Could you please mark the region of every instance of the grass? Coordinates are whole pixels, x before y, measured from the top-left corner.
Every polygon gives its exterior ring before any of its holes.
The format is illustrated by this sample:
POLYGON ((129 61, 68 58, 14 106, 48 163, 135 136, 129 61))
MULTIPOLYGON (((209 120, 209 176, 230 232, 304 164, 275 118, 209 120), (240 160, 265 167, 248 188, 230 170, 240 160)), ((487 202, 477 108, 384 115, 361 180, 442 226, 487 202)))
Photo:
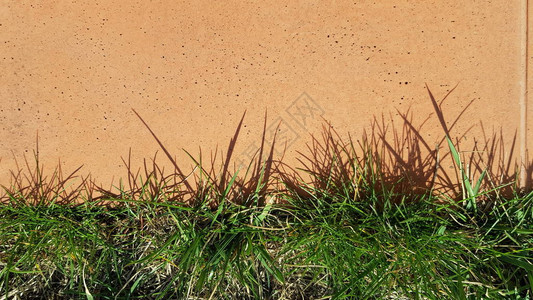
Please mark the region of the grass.
MULTIPOLYGON (((238 138, 239 126, 223 159, 190 156, 195 165, 190 173, 181 169, 161 143, 162 148, 176 169, 169 175, 164 173, 154 160, 145 162, 143 172, 133 172, 130 158, 124 160, 129 174, 115 189, 104 189, 72 174, 65 177, 59 167, 48 178, 36 158, 35 168, 26 161, 27 171, 13 173, 13 185, 6 187, 0 208, 0 299, 531 299, 533 294, 533 195, 514 188, 510 194, 501 191, 514 185, 493 182, 490 167, 482 168, 475 174, 462 159, 458 144, 452 140, 450 132, 446 127, 444 140, 458 172, 457 181, 439 171, 440 154, 426 146, 406 113, 404 120, 404 135, 396 137, 395 141, 410 141, 419 157, 412 161, 401 161, 413 153, 402 153, 403 143, 388 143, 382 127, 359 143, 343 142, 332 128, 327 126, 321 139, 314 138, 306 153, 301 153, 301 168, 298 173, 273 158, 274 144, 267 147, 264 138, 256 157, 245 170, 231 172, 232 150, 238 138), (428 153, 425 158, 419 150, 425 147, 428 153), (423 186, 415 185, 422 178, 423 186), (307 180, 297 174, 307 174, 307 180)), ((143 122, 158 142, 157 135, 143 122)))
POLYGON ((341 193, 313 189, 309 198, 302 198, 296 193, 283 193, 284 205, 242 206, 223 199, 217 209, 210 208, 207 200, 192 206, 183 206, 177 203, 122 198, 113 200, 122 204, 110 209, 90 201, 74 206, 56 204, 28 205, 20 198, 10 196, 11 204, 0 208, 0 239, 1 251, 0 292, 5 298, 92 299, 320 299, 444 299, 528 299, 533 289, 533 267, 531 263, 533 246, 533 194, 514 197, 510 200, 501 200, 485 214, 456 203, 444 202, 430 196, 421 197, 416 203, 393 203, 377 194, 356 202, 341 193))

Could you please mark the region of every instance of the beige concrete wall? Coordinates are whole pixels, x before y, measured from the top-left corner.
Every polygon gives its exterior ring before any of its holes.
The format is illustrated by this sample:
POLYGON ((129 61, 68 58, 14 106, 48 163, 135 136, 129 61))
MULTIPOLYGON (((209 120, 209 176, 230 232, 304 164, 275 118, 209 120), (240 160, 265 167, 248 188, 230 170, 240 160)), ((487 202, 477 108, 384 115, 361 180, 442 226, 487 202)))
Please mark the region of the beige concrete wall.
MULTIPOLYGON (((444 136, 426 90, 426 83, 438 100, 457 84, 457 88, 443 104, 445 116, 450 122, 474 99, 451 132, 467 141, 482 140, 481 121, 487 134, 501 131, 508 156, 520 123, 520 9, 521 1, 229 1, 6 1, 0 7, 0 151, 1 183, 7 183, 9 169, 14 168, 14 159, 33 152, 38 131, 41 162, 52 168, 60 158, 66 173, 83 164, 81 174, 92 174, 98 182, 106 183, 126 174, 121 159, 132 147, 134 163, 140 164, 142 157, 152 157, 159 147, 131 109, 136 109, 180 162, 191 163, 182 147, 196 155, 200 146, 205 153, 226 147, 243 113, 247 112, 235 152, 243 160, 249 150, 260 142, 264 113, 268 110, 267 124, 271 129, 282 120, 283 138, 290 143, 286 160, 293 164, 296 151, 304 149, 311 133, 319 133, 325 117, 339 133, 359 137, 377 115, 401 121, 397 113, 410 110, 417 125, 429 118, 420 133, 431 147, 444 136)), ((530 149, 533 138, 528 130, 530 149)), ((529 105, 529 121, 533 114, 529 105)))

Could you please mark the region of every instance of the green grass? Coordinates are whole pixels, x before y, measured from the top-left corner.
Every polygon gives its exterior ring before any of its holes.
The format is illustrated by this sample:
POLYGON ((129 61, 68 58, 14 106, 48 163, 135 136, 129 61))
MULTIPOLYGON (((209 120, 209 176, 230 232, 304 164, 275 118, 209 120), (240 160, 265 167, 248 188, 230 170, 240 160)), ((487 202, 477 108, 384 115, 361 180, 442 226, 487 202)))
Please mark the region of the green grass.
POLYGON ((528 299, 533 289, 533 194, 516 194, 508 198, 482 192, 492 200, 482 209, 470 201, 473 196, 469 193, 457 199, 438 193, 406 194, 395 191, 395 186, 380 184, 376 161, 353 161, 349 164, 333 154, 327 169, 314 168, 311 183, 291 184, 277 190, 264 190, 265 164, 258 171, 253 182, 228 176, 224 185, 214 174, 198 166, 202 184, 192 200, 180 202, 176 197, 190 194, 177 192, 179 179, 148 172, 144 179, 138 176, 130 180, 129 187, 119 186, 115 191, 91 190, 88 183, 73 186, 74 178, 62 178, 57 171, 48 179, 38 167, 25 185, 20 183, 7 190, 4 199, 9 204, 0 206, 0 293, 4 298, 65 299, 380 299, 528 299), (279 203, 267 201, 275 196, 279 203))
POLYGON ((207 199, 191 207, 169 202, 142 200, 128 198, 112 199, 123 204, 112 208, 98 206, 90 201, 74 206, 54 204, 29 205, 19 198, 11 196, 11 204, 0 207, 0 294, 11 297, 18 295, 23 298, 136 299, 314 299, 396 299, 401 296, 407 299, 528 299, 533 289, 533 194, 501 200, 485 213, 469 210, 460 204, 440 201, 430 196, 421 196, 416 203, 393 203, 380 194, 356 201, 339 193, 310 190, 311 197, 303 198, 290 191, 281 195, 287 205, 242 206, 223 199, 217 209, 210 208, 207 199))
POLYGON ((430 149, 415 129, 407 115, 403 115, 404 136, 395 136, 395 141, 411 141, 409 148, 419 157, 409 162, 413 154, 399 151, 406 148, 403 143, 389 143, 382 126, 358 143, 342 141, 337 133, 327 126, 321 140, 314 138, 307 153, 301 152, 301 168, 296 172, 273 158, 274 145, 267 147, 264 141, 255 158, 244 171, 231 172, 232 150, 237 140, 240 125, 223 159, 190 156, 195 165, 189 174, 181 169, 150 128, 146 125, 176 169, 166 175, 154 160, 145 162, 143 172, 133 172, 131 159, 124 159, 129 174, 116 188, 104 189, 73 175, 64 177, 59 167, 47 177, 36 156, 35 168, 26 162, 27 171, 13 173, 12 186, 5 187, 0 208, 0 299, 533 299, 533 194, 520 191, 513 183, 495 182, 491 167, 468 169, 458 145, 445 127, 448 156, 455 164, 458 177, 448 176, 439 169, 439 148, 430 149), (420 149, 425 147, 428 153, 424 158, 420 149))

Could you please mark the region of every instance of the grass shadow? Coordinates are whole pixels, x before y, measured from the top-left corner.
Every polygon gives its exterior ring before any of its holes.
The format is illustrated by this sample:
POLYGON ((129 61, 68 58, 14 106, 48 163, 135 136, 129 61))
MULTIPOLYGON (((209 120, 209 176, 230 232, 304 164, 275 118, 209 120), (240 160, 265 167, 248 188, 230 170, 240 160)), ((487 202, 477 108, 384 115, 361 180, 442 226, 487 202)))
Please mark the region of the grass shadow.
MULTIPOLYGON (((357 140, 350 135, 345 140, 325 119, 321 135, 312 135, 305 149, 297 151, 299 168, 283 163, 286 148, 279 157, 275 157, 276 136, 271 143, 267 143, 267 115, 265 111, 260 147, 244 169, 237 170, 234 158, 234 151, 240 136, 246 112, 242 116, 225 152, 215 150, 206 161, 200 148, 197 157, 186 151, 194 165, 189 171, 180 166, 174 157, 139 113, 133 111, 155 140, 174 168, 168 173, 157 161, 157 152, 150 160, 144 159, 141 167, 134 171, 131 148, 126 158, 121 158, 127 170, 126 177, 118 181, 118 186, 105 187, 94 184, 90 177, 82 178, 79 183, 73 183, 80 168, 64 177, 60 163, 49 178, 45 176, 38 157, 38 141, 34 168, 24 159, 25 167, 12 172, 10 188, 4 188, 8 196, 2 199, 24 199, 27 204, 38 205, 50 202, 65 204, 73 204, 81 198, 104 205, 119 205, 118 199, 159 202, 175 202, 190 206, 207 205, 214 209, 222 202, 227 201, 246 206, 256 205, 263 206, 274 194, 289 190, 301 197, 312 197, 318 191, 325 197, 343 196, 352 199, 380 198, 379 202, 390 201, 395 203, 415 201, 428 193, 443 195, 455 200, 467 199, 465 180, 479 178, 479 189, 485 191, 480 199, 492 202, 498 198, 512 194, 517 189, 516 180, 517 165, 514 156, 516 145, 516 132, 508 148, 501 130, 489 132, 480 124, 482 134, 474 138, 472 147, 465 151, 461 142, 474 125, 453 138, 453 130, 467 109, 473 104, 472 100, 449 123, 444 113, 443 104, 455 88, 451 89, 441 100, 437 101, 430 89, 426 87, 434 113, 423 119, 416 117, 411 108, 404 112, 396 111, 399 118, 381 116, 374 118, 369 128, 357 140), (442 128, 443 137, 435 142, 425 138, 425 126, 435 115, 442 128), (461 157, 461 170, 445 144, 448 138, 461 157), (443 168, 444 163, 453 168, 443 168)), ((530 162, 527 168, 528 181, 532 180, 533 168, 530 162)))
MULTIPOLYGON (((451 89, 440 101, 436 100, 428 86, 428 94, 435 112, 425 118, 415 117, 411 109, 404 112, 396 111, 399 118, 389 117, 374 118, 369 131, 364 131, 363 135, 356 140, 350 135, 347 140, 342 138, 329 122, 324 121, 323 130, 320 136, 311 136, 311 142, 306 145, 305 151, 298 151, 300 167, 294 168, 285 164, 281 164, 280 176, 287 188, 301 197, 313 197, 319 190, 323 197, 329 197, 340 194, 351 199, 366 199, 374 197, 378 194, 381 202, 390 200, 395 203, 415 201, 429 193, 441 195, 459 202, 468 197, 464 181, 479 177, 479 190, 483 192, 480 200, 492 203, 497 199, 511 196, 517 189, 517 165, 515 157, 516 132, 508 148, 502 131, 487 133, 482 123, 479 124, 482 134, 473 138, 473 144, 465 151, 459 144, 476 125, 472 125, 465 131, 454 137, 453 131, 460 119, 474 101, 470 101, 449 123, 444 113, 443 104, 455 88, 451 89), (425 125, 436 115, 444 135, 436 142, 432 142, 425 138, 425 125), (452 156, 452 151, 448 148, 447 139, 456 141, 452 143, 461 157, 461 169, 452 156), (444 164, 452 168, 443 168, 444 164)), ((531 166, 528 172, 531 181, 531 166)))

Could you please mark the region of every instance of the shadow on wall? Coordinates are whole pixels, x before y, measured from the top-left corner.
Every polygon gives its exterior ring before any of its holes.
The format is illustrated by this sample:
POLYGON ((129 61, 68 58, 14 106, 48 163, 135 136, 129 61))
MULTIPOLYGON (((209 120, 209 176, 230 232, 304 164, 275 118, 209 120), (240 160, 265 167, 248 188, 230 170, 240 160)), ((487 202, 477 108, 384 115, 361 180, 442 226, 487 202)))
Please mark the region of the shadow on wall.
MULTIPOLYGON (((224 156, 216 149, 207 160, 201 153, 196 157, 187 152, 194 164, 192 170, 184 170, 158 138, 156 134, 138 113, 134 112, 152 135, 174 167, 173 171, 168 174, 157 163, 157 152, 151 160, 144 159, 142 168, 134 171, 131 160, 131 148, 127 159, 122 158, 127 170, 127 176, 116 185, 109 188, 95 185, 90 177, 84 177, 74 186, 73 182, 79 169, 64 177, 59 164, 49 177, 45 175, 38 161, 38 142, 35 156, 36 165, 32 168, 25 157, 25 168, 13 172, 10 187, 4 187, 5 194, 0 197, 0 202, 23 203, 38 205, 50 203, 71 204, 89 201, 104 205, 116 205, 125 200, 154 201, 158 202, 171 201, 193 205, 208 205, 214 208, 225 200, 244 205, 263 205, 269 201, 284 201, 276 197, 284 192, 294 193, 301 197, 328 197, 333 201, 340 196, 356 200, 362 200, 372 197, 384 200, 403 201, 415 201, 428 193, 439 194, 455 200, 463 200, 474 197, 475 201, 492 201, 502 196, 508 196, 517 190, 517 165, 515 157, 516 133, 510 145, 507 149, 502 132, 487 133, 481 122, 482 136, 474 141, 467 151, 460 148, 465 145, 459 142, 473 126, 459 136, 453 138, 453 129, 472 102, 450 123, 446 122, 442 105, 453 90, 438 102, 428 88, 428 94, 443 131, 443 138, 433 145, 423 137, 424 126, 432 115, 416 123, 411 110, 404 112, 397 111, 400 116, 400 122, 383 117, 374 119, 369 130, 356 140, 351 137, 343 139, 326 120, 321 135, 313 136, 305 151, 299 152, 299 168, 283 163, 283 156, 275 157, 275 137, 271 143, 266 142, 266 113, 260 147, 253 158, 245 168, 236 171, 234 151, 244 119, 244 113, 224 156)), ((532 182, 533 164, 527 160, 527 184, 532 182)))
MULTIPOLYGON (((380 119, 374 118, 370 131, 365 132, 360 139, 354 140, 351 136, 345 142, 327 121, 320 137, 313 137, 306 152, 299 153, 303 172, 310 178, 310 186, 323 190, 329 190, 331 195, 340 193, 353 198, 365 198, 378 191, 380 195, 396 201, 412 200, 429 192, 442 195, 455 200, 463 200, 474 197, 479 201, 494 199, 503 196, 511 196, 513 192, 518 190, 518 164, 514 156, 516 145, 516 132, 508 149, 502 131, 488 133, 480 122, 482 136, 473 140, 473 145, 468 145, 462 140, 474 125, 460 135, 454 138, 453 129, 473 101, 464 108, 452 122, 447 123, 442 108, 443 103, 455 88, 450 91, 442 100, 437 101, 428 87, 428 93, 436 115, 443 130, 443 138, 433 145, 423 137, 424 127, 431 115, 415 124, 412 111, 403 112, 397 111, 401 119, 400 123, 395 122, 392 116, 387 120, 383 115, 380 119), (465 151, 461 146, 470 146, 465 151)), ((285 169, 280 174, 284 182, 289 183, 289 188, 295 190, 302 196, 310 196, 313 192, 299 184, 306 181, 299 173, 285 165, 285 169)), ((533 166, 528 159, 526 186, 531 187, 533 166)))

